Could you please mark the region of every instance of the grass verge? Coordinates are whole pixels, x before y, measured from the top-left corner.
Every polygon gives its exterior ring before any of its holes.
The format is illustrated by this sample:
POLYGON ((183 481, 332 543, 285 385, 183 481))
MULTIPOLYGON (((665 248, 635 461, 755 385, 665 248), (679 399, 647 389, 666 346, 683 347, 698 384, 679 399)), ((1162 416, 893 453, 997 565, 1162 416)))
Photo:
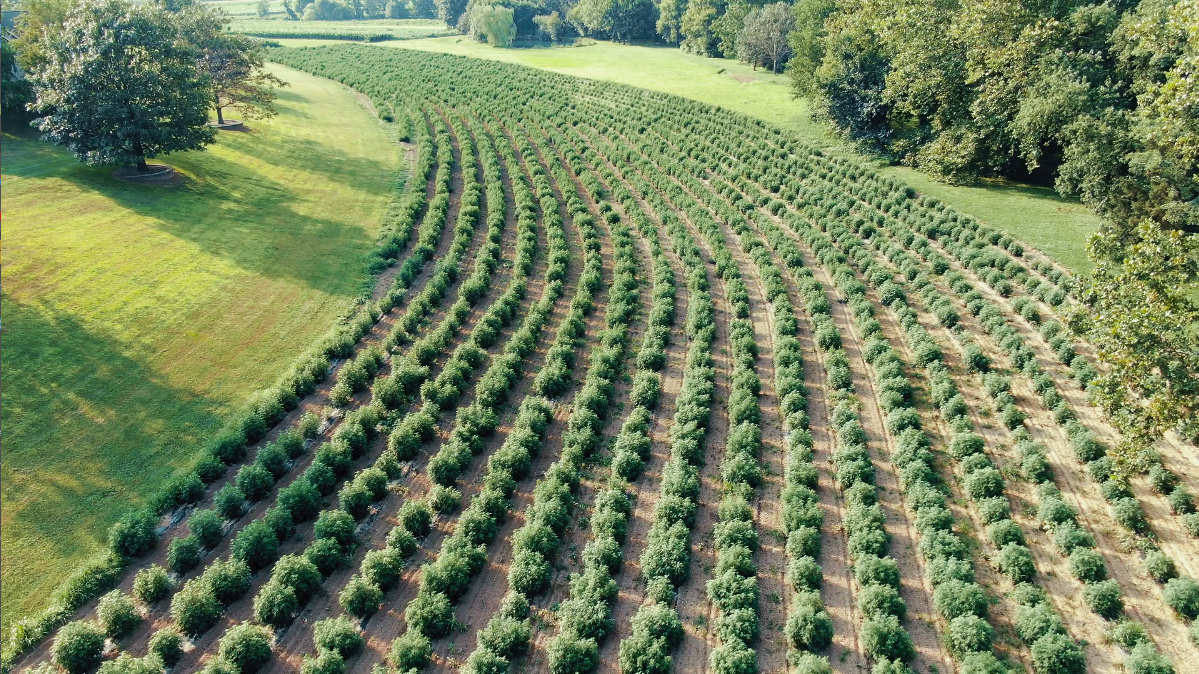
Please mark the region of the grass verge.
POLYGON ((2 505, 2 629, 43 605, 49 593, 79 561, 102 549, 105 529, 130 506, 157 492, 171 476, 189 467, 201 444, 250 393, 274 381, 293 359, 350 307, 366 276, 365 257, 372 245, 400 161, 394 141, 346 87, 279 66, 275 72, 292 85, 281 92, 278 118, 250 123, 251 132, 225 132, 210 150, 161 158, 187 177, 176 187, 135 185, 112 179, 110 169, 89 168, 29 133, 4 134, 2 158, 7 242, 2 268, 4 331, 2 505))

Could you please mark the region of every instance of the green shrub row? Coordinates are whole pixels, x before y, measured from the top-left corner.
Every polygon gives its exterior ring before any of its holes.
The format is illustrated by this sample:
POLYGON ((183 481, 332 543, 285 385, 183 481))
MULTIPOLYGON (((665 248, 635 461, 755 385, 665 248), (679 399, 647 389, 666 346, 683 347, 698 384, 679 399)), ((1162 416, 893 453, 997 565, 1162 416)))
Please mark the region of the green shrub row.
POLYGON ((703 446, 711 410, 714 376, 711 347, 714 336, 714 305, 710 294, 703 255, 686 227, 647 175, 629 170, 623 162, 612 161, 622 170, 626 182, 640 199, 648 205, 656 220, 669 238, 673 250, 682 262, 690 297, 683 332, 689 342, 676 409, 670 428, 670 457, 663 468, 660 505, 654 512, 654 518, 640 562, 650 601, 642 606, 632 620, 632 632, 619 645, 619 665, 624 672, 656 672, 669 670, 672 662, 671 652, 682 641, 683 629, 676 610, 671 606, 677 586, 685 580, 689 565, 690 518, 698 495, 698 465, 703 456, 703 446))

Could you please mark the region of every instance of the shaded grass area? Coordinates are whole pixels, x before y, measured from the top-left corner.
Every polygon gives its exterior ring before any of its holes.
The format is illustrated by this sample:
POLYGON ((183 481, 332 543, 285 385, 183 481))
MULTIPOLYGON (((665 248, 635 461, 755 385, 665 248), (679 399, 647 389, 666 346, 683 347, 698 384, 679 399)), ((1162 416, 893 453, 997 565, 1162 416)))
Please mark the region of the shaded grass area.
POLYGON ((89 168, 27 132, 5 133, 2 146, 4 209, 2 384, 2 627, 41 607, 49 593, 79 561, 101 549, 106 528, 125 509, 159 490, 166 480, 191 465, 204 441, 249 393, 274 381, 292 360, 351 306, 366 277, 365 260, 399 164, 398 149, 387 132, 342 85, 279 67, 274 71, 293 85, 282 91, 275 120, 250 122, 252 132, 224 132, 209 150, 155 159, 181 170, 187 180, 175 187, 136 185, 112 179, 111 169, 89 168))
MULTIPOLYGON (((791 98, 788 78, 725 59, 712 59, 686 54, 673 47, 624 45, 601 41, 584 47, 555 47, 541 46, 513 49, 497 49, 462 36, 378 44, 384 47, 436 51, 521 64, 577 76, 617 82, 677 95, 735 110, 797 132, 816 145, 836 153, 853 153, 823 126, 811 119, 806 101, 791 98)), ((1099 218, 1076 200, 1063 199, 1050 189, 992 180, 978 186, 964 187, 943 184, 907 167, 883 167, 875 163, 883 174, 892 175, 966 213, 997 227, 1038 248, 1072 270, 1082 273, 1090 268, 1085 249, 1089 235, 1098 228, 1099 218)), ((330 44, 314 40, 282 40, 288 46, 330 44)))

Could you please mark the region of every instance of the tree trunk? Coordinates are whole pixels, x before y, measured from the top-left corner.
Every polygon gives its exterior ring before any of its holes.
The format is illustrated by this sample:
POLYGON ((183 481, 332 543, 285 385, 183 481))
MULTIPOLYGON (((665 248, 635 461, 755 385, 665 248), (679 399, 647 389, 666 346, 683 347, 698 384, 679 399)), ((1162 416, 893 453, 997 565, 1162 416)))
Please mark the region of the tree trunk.
POLYGON ((135 141, 133 148, 134 152, 137 157, 136 167, 139 172, 143 172, 148 170, 143 147, 140 141, 135 141))
POLYGON ((223 124, 224 122, 222 112, 222 107, 220 103, 220 99, 218 94, 215 102, 215 106, 218 119, 218 124, 223 124))

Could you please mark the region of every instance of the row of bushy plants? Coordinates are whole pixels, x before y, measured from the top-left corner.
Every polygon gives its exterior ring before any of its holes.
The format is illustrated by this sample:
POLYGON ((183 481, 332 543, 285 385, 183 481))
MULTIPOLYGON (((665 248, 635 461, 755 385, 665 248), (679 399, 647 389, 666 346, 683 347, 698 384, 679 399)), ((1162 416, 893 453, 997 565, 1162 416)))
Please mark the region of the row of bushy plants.
MULTIPOLYGON (((554 558, 569 520, 584 463, 593 459, 602 446, 601 428, 612 404, 617 379, 623 374, 625 357, 629 346, 629 328, 639 300, 637 273, 639 266, 630 229, 619 218, 608 202, 600 201, 598 209, 608 220, 614 267, 605 315, 605 328, 598 336, 598 344, 590 351, 588 368, 582 387, 575 395, 564 433, 560 457, 537 483, 532 504, 525 512, 525 523, 512 535, 513 554, 508 576, 509 596, 526 602, 550 589, 554 558)), ((608 601, 615 598, 616 586, 611 574, 621 562, 619 543, 623 539, 631 504, 621 479, 617 478, 597 495, 590 523, 597 536, 585 546, 583 571, 571 575, 571 597, 557 607, 561 632, 548 645, 549 667, 554 672, 592 672, 598 665, 598 642, 612 627, 607 610, 608 601)), ((479 633, 478 646, 467 660, 466 668, 472 672, 491 672, 527 648, 527 635, 523 644, 497 640, 494 635, 509 632, 507 615, 495 614, 479 633)), ((577 177, 582 169, 572 166, 572 171, 577 177)))
POLYGON ((631 634, 620 643, 619 666, 625 673, 669 671, 672 663, 671 651, 682 641, 684 633, 677 611, 672 605, 677 587, 687 578, 690 560, 690 527, 686 515, 694 511, 699 489, 698 469, 704 453, 704 443, 711 411, 715 375, 711 352, 714 335, 714 308, 702 253, 688 230, 663 198, 644 178, 626 173, 627 182, 636 196, 648 205, 654 217, 669 238, 674 253, 681 261, 690 296, 683 331, 688 343, 681 384, 669 433, 670 456, 662 470, 661 495, 639 564, 649 600, 639 608, 631 623, 631 634))
MULTIPOLYGON (((516 426, 525 425, 529 430, 514 428, 499 451, 489 459, 483 490, 454 524, 454 533, 445 539, 435 560, 422 567, 419 593, 406 607, 407 632, 394 642, 392 658, 402 670, 427 664, 429 639, 445 635, 454 623, 452 605, 468 590, 471 578, 481 570, 486 548, 509 509, 517 480, 526 476, 550 418, 551 405, 542 398, 529 397, 522 403, 516 426)), ((564 255, 565 237, 560 235, 563 226, 553 188, 538 161, 538 154, 526 144, 522 150, 541 201, 543 220, 559 237, 551 236, 550 266, 554 271, 547 278, 547 292, 514 341, 528 346, 520 351, 506 351, 483 376, 472 405, 499 421, 495 409, 505 401, 507 392, 521 376, 522 359, 529 354, 561 291, 568 255, 564 255)), ((444 462, 455 461, 456 469, 446 469, 439 478, 431 460, 430 476, 437 484, 436 489, 453 490, 446 482, 452 483, 471 456, 483 447, 480 425, 462 424, 461 413, 439 457, 456 438, 468 452, 447 453, 444 462)), ((597 273, 580 282, 575 297, 579 304, 593 305, 592 297, 599 287, 601 276, 597 273)), ((599 270, 598 246, 587 245, 584 266, 599 270)), ((595 227, 579 226, 584 236, 598 243, 595 227)), ((527 612, 527 603, 509 608, 515 613, 527 612)))
MULTIPOLYGON (((965 473, 964 490, 976 503, 981 519, 987 526, 987 535, 996 550, 992 560, 996 568, 1015 583, 1019 597, 1031 593, 1021 586, 1032 580, 1035 574, 1034 558, 1024 543, 1023 532, 1011 519, 1007 502, 1001 495, 1004 489, 1003 477, 983 452, 983 438, 971 432, 966 406, 948 372, 942 367, 929 366, 932 401, 956 433, 949 447, 965 473)), ((1035 482, 1052 481, 1052 474, 1042 448, 1030 442, 1021 417, 1013 417, 1010 412, 1014 407, 1008 378, 997 372, 988 372, 991 366, 979 348, 971 342, 958 339, 967 367, 977 372, 984 391, 994 399, 1001 418, 1019 442, 1020 468, 1024 477, 1035 482)), ((1051 643, 1028 642, 1034 657, 1034 668, 1040 671, 1081 671, 1085 664, 1080 649, 1064 649, 1064 629, 1036 636, 1051 643), (1054 653, 1052 660, 1045 656, 1050 652, 1054 653)), ((1115 580, 1103 580, 1096 577, 1084 582, 1083 596, 1093 611, 1109 620, 1118 617, 1122 606, 1119 587, 1115 580)), ((892 260, 901 260, 905 269, 917 270, 911 277, 924 298, 946 301, 927 277, 902 250, 875 237, 872 243, 892 260)), ((1169 668, 1168 660, 1156 650, 1141 629, 1137 642, 1114 639, 1129 649, 1137 649, 1134 661, 1154 662, 1169 668)), ((1061 554, 1074 554, 1062 546, 1079 545, 1084 547, 1091 541, 1078 533, 1076 522, 1054 533, 1061 554)), ((1163 581, 1172 575, 1173 562, 1158 551, 1147 556, 1151 563, 1159 567, 1163 581)), ((1116 633, 1137 630, 1121 622, 1116 633)), ((1042 497, 1054 494, 1048 487, 1037 490, 1042 497)), ((1041 616, 1052 608, 1036 607, 1036 615, 1041 616)), ((1117 488, 1114 482, 1104 494, 1117 488)))

